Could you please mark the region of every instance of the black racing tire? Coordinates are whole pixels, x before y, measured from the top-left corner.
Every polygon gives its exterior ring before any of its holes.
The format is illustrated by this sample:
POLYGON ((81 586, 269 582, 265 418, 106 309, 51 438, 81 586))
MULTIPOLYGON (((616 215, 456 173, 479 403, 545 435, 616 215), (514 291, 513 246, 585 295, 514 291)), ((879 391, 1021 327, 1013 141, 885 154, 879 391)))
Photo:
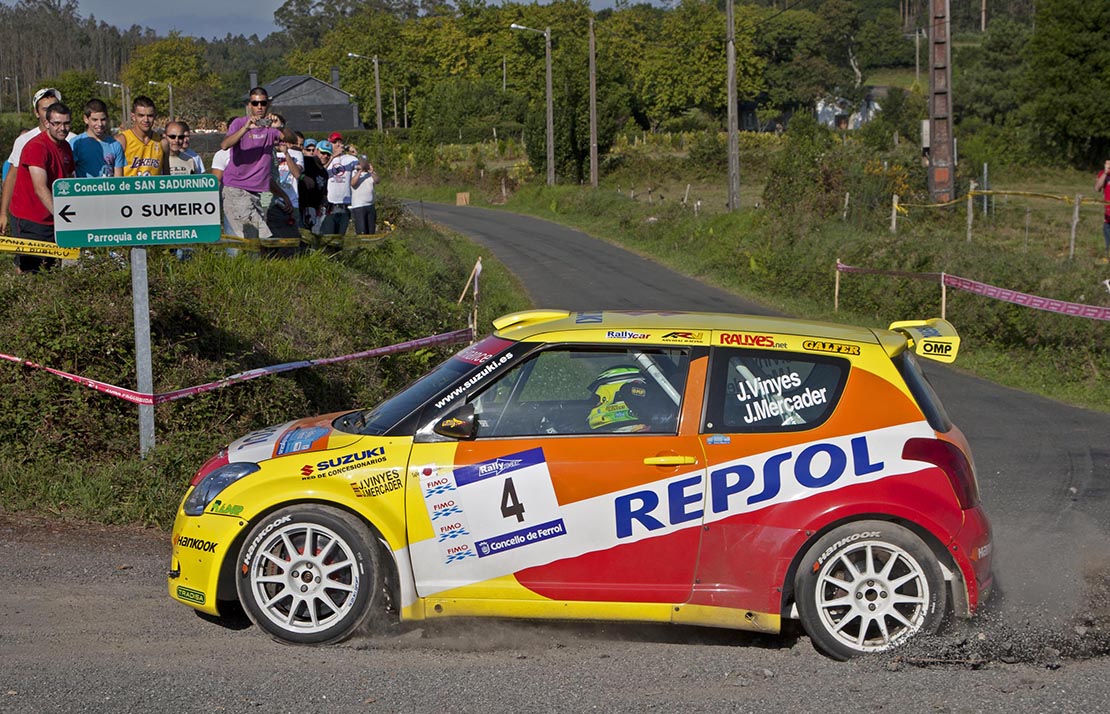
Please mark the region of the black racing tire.
POLYGON ((378 546, 369 528, 355 517, 341 510, 316 504, 302 504, 281 509, 268 515, 253 526, 245 539, 236 568, 236 582, 239 599, 251 621, 278 641, 291 644, 320 645, 336 643, 349 637, 366 622, 382 601, 385 580, 378 546))
POLYGON ((835 659, 843 660, 900 646, 917 634, 935 634, 945 617, 948 597, 946 583, 936 555, 917 535, 903 527, 889 522, 868 520, 854 522, 835 528, 815 542, 800 563, 795 579, 795 596, 802 625, 818 650, 835 659))

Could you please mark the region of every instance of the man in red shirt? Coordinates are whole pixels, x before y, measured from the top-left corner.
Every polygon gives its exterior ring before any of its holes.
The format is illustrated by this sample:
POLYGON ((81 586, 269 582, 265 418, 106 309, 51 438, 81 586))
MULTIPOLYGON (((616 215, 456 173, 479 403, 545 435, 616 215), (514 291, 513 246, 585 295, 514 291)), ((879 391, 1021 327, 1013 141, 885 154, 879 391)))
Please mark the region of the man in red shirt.
MULTIPOLYGON (((75 168, 72 150, 67 140, 71 122, 70 108, 58 101, 46 110, 46 129, 24 146, 18 169, 18 174, 9 208, 13 218, 12 231, 15 237, 51 243, 55 243, 52 191, 53 182, 59 178, 73 177, 75 168)), ((54 266, 58 260, 17 254, 14 260, 19 273, 33 272, 54 266)))
POLYGON ((1104 163, 1104 168, 1097 176, 1095 188, 1096 192, 1102 192, 1106 204, 1104 218, 1103 231, 1106 250, 1106 258, 1110 261, 1110 159, 1104 163))

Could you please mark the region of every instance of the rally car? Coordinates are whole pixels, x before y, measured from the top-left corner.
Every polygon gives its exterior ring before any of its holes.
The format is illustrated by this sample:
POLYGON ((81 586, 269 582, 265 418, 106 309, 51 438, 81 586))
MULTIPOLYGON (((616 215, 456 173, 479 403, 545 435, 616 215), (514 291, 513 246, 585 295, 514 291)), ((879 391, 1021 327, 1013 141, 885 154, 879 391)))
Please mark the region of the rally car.
POLYGON ((941 319, 898 322, 883 330, 765 317, 697 313, 531 310, 495 319, 495 331, 373 408, 299 420, 247 434, 202 465, 182 501, 173 530, 169 594, 212 617, 239 603, 256 625, 280 641, 318 645, 346 639, 377 612, 391 611, 403 621, 460 616, 668 622, 777 633, 786 619, 797 617, 817 648, 840 660, 897 646, 919 633, 934 632, 948 614, 970 617, 991 589, 991 530, 979 498, 971 452, 919 368, 918 357, 951 363, 960 348, 955 328, 941 319))

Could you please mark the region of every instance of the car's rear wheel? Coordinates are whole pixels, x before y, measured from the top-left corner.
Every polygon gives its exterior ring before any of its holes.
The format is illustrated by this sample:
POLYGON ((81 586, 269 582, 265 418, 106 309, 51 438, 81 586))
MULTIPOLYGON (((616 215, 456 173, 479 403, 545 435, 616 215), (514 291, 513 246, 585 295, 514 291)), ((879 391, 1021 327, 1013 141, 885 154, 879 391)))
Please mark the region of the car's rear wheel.
POLYGON ((795 580, 796 601, 803 626, 817 648, 833 658, 844 659, 885 650, 900 645, 919 633, 934 633, 944 618, 947 600, 947 593, 940 565, 935 555, 919 537, 904 527, 881 521, 859 521, 836 528, 817 541, 809 550, 800 565, 795 580))
POLYGON ((272 513, 252 528, 241 549, 237 572, 237 587, 239 598, 251 620, 279 641, 298 644, 328 644, 346 639, 368 619, 382 596, 384 579, 376 543, 366 525, 344 511, 318 505, 306 504, 288 507, 272 513))

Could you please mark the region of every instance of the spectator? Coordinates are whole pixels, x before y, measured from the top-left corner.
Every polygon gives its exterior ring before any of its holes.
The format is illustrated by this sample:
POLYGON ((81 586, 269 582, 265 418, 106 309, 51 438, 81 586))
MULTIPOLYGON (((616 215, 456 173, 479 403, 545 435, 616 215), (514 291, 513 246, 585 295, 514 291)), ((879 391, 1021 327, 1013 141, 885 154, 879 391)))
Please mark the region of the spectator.
POLYGON ((1095 187, 1096 192, 1101 192, 1105 203, 1103 231, 1106 255, 1106 259, 1110 262, 1110 158, 1104 162, 1104 168, 1097 176, 1095 187))
MULTIPOLYGON (((74 161, 71 147, 67 140, 71 123, 71 113, 68 107, 60 102, 54 102, 46 111, 46 131, 35 136, 23 148, 17 169, 18 173, 11 200, 14 237, 50 243, 55 243, 52 186, 56 179, 74 176, 74 161)), ((17 254, 14 259, 17 271, 23 274, 54 266, 58 260, 17 254)))
POLYGON ((375 187, 378 177, 373 167, 365 155, 360 155, 358 165, 351 180, 352 192, 352 199, 351 203, 356 235, 368 235, 376 232, 376 208, 374 202, 375 187))
POLYGON ((168 154, 166 161, 169 175, 185 175, 199 173, 196 162, 192 157, 184 155, 186 140, 189 130, 188 125, 182 121, 172 121, 166 125, 164 136, 168 144, 168 154))
POLYGON ((327 178, 327 174, 317 150, 317 142, 313 139, 305 139, 303 143, 304 168, 299 183, 299 203, 301 208, 303 225, 314 232, 318 233, 319 224, 322 219, 322 205, 324 201, 327 178))
POLYGON ((191 130, 188 125, 183 123, 185 128, 183 144, 183 148, 181 152, 181 156, 193 160, 197 169, 192 173, 201 174, 205 173, 205 167, 201 156, 190 148, 191 130))
POLYGON ((132 103, 131 117, 132 127, 123 131, 114 138, 124 147, 125 161, 124 176, 145 176, 167 174, 165 155, 168 145, 155 134, 153 127, 157 114, 154 102, 147 96, 138 96, 132 103))
POLYGON ((37 91, 33 97, 32 108, 38 120, 37 126, 18 137, 14 143, 11 153, 8 159, 11 168, 0 189, 0 233, 7 234, 9 225, 8 221, 9 207, 16 181, 19 174, 15 169, 19 166, 22 149, 37 136, 46 131, 47 110, 52 104, 62 101, 60 90, 52 88, 44 88, 37 91))
POLYGON ((80 178, 113 177, 122 176, 125 163, 123 147, 109 132, 109 122, 106 104, 102 100, 94 98, 87 102, 83 111, 86 127, 86 132, 69 140, 72 149, 75 165, 75 177, 80 178))
POLYGON ((292 142, 280 141, 276 156, 277 166, 277 182, 285 198, 275 191, 275 198, 267 214, 267 218, 273 233, 277 235, 282 229, 275 230, 275 222, 280 226, 293 226, 298 229, 295 234, 299 236, 300 217, 298 184, 305 165, 305 160, 301 145, 296 140, 292 142), (291 207, 291 213, 284 210, 291 207), (275 208, 282 209, 275 213, 275 208))
POLYGON ((230 150, 230 159, 223 174, 223 205, 232 236, 246 237, 246 227, 253 226, 254 237, 269 238, 272 234, 262 213, 261 194, 269 189, 274 165, 274 148, 279 140, 291 141, 295 139, 291 130, 274 115, 268 113, 269 99, 267 91, 261 87, 254 87, 249 94, 246 116, 241 116, 232 121, 220 148, 230 150))
POLYGON ((358 159, 345 150, 342 135, 336 132, 329 137, 330 145, 333 149, 332 156, 324 165, 328 175, 327 194, 327 212, 320 232, 325 235, 345 235, 350 219, 349 209, 351 204, 351 180, 354 168, 358 163, 358 159))

